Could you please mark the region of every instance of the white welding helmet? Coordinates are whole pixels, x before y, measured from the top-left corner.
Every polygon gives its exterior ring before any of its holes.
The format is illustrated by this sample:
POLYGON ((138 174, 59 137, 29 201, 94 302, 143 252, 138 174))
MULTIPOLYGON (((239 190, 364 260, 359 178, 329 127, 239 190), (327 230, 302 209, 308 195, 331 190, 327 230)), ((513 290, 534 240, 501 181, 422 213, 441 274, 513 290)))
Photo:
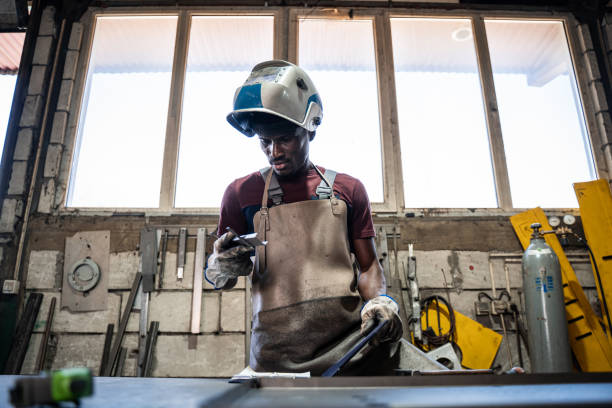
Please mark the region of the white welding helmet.
POLYGON ((289 121, 309 131, 314 131, 321 122, 323 114, 321 101, 318 93, 312 81, 303 69, 289 62, 281 60, 271 60, 256 65, 243 85, 235 91, 233 111, 227 116, 227 121, 238 130, 250 138, 255 134, 250 124, 250 120, 256 112, 271 114, 289 121))

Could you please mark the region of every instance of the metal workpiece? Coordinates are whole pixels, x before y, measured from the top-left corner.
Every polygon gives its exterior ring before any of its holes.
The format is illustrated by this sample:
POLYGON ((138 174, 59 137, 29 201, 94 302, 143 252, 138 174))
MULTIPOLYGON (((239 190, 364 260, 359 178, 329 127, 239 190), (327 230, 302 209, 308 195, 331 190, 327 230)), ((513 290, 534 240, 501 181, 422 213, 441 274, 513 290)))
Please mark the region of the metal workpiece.
POLYGON ((399 344, 399 369, 404 370, 447 370, 449 369, 405 339, 401 338, 399 344))
POLYGON ((431 351, 427 352, 427 356, 440 363, 447 362, 449 369, 454 370, 462 370, 461 362, 454 349, 452 344, 449 342, 431 351))
POLYGON ((563 372, 572 372, 572 367, 568 331, 563 294, 563 287, 559 261, 556 255, 546 243, 539 231, 541 226, 538 222, 531 225, 533 232, 531 242, 524 253, 522 263, 524 296, 526 317, 529 335, 528 339, 532 371, 536 373, 563 372))

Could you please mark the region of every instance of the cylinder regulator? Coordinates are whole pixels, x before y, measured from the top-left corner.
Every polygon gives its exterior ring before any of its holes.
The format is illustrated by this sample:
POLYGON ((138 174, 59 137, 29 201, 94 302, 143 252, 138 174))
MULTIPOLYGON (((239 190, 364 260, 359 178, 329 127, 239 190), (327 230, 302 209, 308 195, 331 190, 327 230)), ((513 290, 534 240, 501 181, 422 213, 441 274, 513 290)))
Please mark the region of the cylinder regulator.
POLYGON ((533 230, 530 243, 524 254, 522 260, 523 284, 528 331, 529 352, 531 364, 531 371, 535 373, 556 372, 572 372, 572 363, 568 335, 568 329, 565 310, 560 266, 558 258, 552 249, 545 242, 543 235, 552 231, 540 232, 541 224, 535 223, 530 226, 533 230))

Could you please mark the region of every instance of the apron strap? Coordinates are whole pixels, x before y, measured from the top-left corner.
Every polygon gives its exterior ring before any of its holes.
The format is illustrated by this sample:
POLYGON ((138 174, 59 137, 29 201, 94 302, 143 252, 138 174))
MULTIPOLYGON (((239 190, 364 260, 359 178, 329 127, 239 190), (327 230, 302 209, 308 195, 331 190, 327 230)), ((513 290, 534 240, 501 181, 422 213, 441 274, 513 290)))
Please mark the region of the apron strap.
POLYGON ((271 178, 269 182, 269 186, 267 183, 264 191, 264 200, 266 200, 262 202, 262 207, 267 206, 268 197, 271 199, 274 205, 278 205, 282 203, 284 193, 271 167, 268 167, 260 169, 260 173, 265 181, 268 182, 268 178, 271 173, 271 178))
POLYGON ((316 190, 316 192, 318 199, 330 199, 333 195, 333 185, 337 173, 334 171, 326 168, 325 175, 321 173, 319 169, 314 165, 313 166, 319 175, 322 179, 319 185, 316 190))

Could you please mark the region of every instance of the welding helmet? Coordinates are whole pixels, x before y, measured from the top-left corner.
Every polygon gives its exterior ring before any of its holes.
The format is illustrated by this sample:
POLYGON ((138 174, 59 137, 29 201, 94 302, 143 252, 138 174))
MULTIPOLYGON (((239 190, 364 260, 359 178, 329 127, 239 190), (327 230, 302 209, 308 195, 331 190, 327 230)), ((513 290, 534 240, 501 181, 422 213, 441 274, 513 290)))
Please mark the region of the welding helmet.
POLYGON ((318 93, 312 81, 303 69, 289 62, 281 60, 271 60, 256 65, 243 85, 236 90, 233 103, 233 110, 227 117, 227 121, 234 127, 248 137, 252 137, 255 133, 251 125, 251 120, 260 113, 271 115, 282 118, 309 131, 315 131, 322 120, 322 104, 318 93))

